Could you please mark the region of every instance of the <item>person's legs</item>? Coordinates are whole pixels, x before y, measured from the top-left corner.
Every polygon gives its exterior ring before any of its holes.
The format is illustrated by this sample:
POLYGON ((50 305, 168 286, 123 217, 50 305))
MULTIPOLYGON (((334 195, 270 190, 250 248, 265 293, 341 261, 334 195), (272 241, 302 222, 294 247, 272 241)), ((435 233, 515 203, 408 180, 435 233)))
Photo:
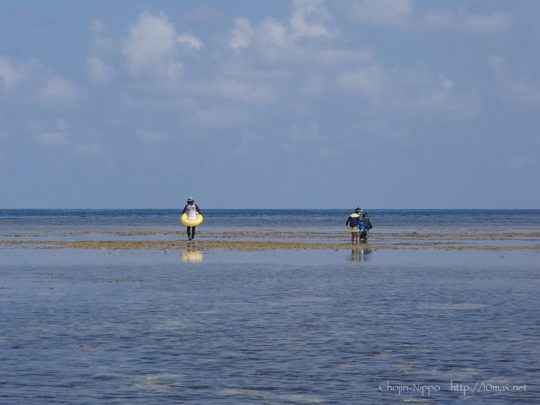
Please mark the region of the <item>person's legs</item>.
POLYGON ((360 235, 360 239, 364 241, 365 242, 367 242, 368 234, 368 233, 367 229, 366 229, 362 230, 362 231, 360 235))
POLYGON ((191 240, 191 227, 188 226, 186 229, 187 234, 188 238, 188 240, 191 240))
POLYGON ((191 239, 194 239, 195 235, 195 231, 196 227, 192 227, 191 230, 191 239))

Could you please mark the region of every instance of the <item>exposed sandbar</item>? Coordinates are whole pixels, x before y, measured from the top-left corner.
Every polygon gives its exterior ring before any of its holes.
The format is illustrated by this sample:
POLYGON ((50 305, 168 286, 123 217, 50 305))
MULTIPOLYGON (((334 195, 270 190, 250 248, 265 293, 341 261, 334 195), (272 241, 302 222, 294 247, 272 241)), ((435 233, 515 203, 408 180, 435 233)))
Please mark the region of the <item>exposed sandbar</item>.
MULTIPOLYGON (((419 232, 415 231, 404 232, 378 231, 370 234, 370 239, 403 239, 410 240, 433 239, 472 240, 540 240, 540 232, 525 231, 521 232, 512 231, 508 232, 467 231, 451 232, 419 232)), ((254 230, 252 231, 230 231, 226 232, 204 231, 200 232, 205 238, 230 239, 238 238, 269 239, 343 239, 347 237, 344 232, 290 231, 274 231, 254 230)), ((84 230, 80 231, 55 231, 33 232, 13 232, 0 234, 0 236, 7 238, 24 238, 43 237, 49 235, 68 237, 99 235, 105 235, 122 237, 153 236, 177 236, 182 237, 186 234, 184 230, 124 230, 120 231, 112 230, 84 230)))
MULTIPOLYGON (((293 241, 270 241, 252 240, 248 241, 238 240, 199 240, 191 242, 179 240, 82 240, 68 241, 46 240, 19 240, 0 240, 0 246, 7 247, 22 247, 48 249, 79 249, 124 250, 167 250, 184 249, 213 250, 217 249, 224 250, 253 251, 284 250, 310 250, 317 249, 338 250, 351 249, 351 244, 344 242, 315 242, 293 241)), ((465 250, 494 251, 540 251, 540 243, 528 245, 470 245, 451 242, 418 241, 420 242, 391 242, 387 243, 377 242, 371 242, 362 245, 374 249, 405 249, 409 250, 432 249, 452 251, 465 250)))

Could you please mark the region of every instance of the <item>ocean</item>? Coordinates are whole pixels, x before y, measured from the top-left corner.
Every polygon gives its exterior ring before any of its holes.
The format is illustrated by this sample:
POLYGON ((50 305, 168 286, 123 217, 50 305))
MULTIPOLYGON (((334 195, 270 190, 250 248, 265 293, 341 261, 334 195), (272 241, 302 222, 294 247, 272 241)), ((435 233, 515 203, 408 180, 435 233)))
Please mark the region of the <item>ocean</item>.
POLYGON ((205 220, 194 243, 188 243, 179 222, 179 210, 0 210, 0 364, 0 404, 177 404, 385 404, 408 403, 480 404, 537 403, 540 387, 540 250, 537 246, 540 229, 540 210, 368 210, 374 226, 372 241, 353 248, 343 227, 349 210, 203 210, 205 220), (408 239, 415 235, 454 235, 441 246, 439 239, 415 246, 408 239), (506 234, 513 235, 512 244, 484 250, 484 243, 499 244, 506 234), (264 249, 272 241, 281 243, 296 237, 301 242, 264 249), (233 244, 263 237, 263 245, 233 244), (123 238, 129 240, 116 247, 111 243, 123 238), (392 234, 399 242, 383 242, 392 234))
MULTIPOLYGON (((179 225, 180 209, 133 209, 125 210, 105 209, 101 210, 89 209, 0 209, 0 226, 4 230, 8 228, 53 227, 57 229, 61 227, 91 228, 102 227, 173 227, 179 225)), ((540 229, 540 210, 446 210, 442 209, 424 210, 388 210, 367 209, 372 222, 378 226, 386 228, 415 229, 429 228, 434 229, 465 229, 476 228, 503 229, 540 229)), ((314 227, 330 228, 343 225, 345 220, 352 210, 340 209, 233 209, 201 209, 205 217, 205 227, 231 228, 276 227, 280 229, 314 227)))

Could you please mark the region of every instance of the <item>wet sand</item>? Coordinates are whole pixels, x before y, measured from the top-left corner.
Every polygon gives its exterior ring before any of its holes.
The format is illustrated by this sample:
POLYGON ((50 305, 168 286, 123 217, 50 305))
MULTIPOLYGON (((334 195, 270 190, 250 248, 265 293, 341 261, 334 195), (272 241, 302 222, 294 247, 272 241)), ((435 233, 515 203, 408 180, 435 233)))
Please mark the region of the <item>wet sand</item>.
MULTIPOLYGON (((273 250, 342 250, 351 248, 349 237, 346 233, 311 232, 295 231, 290 232, 272 231, 260 231, 200 232, 196 240, 188 242, 183 231, 167 230, 84 230, 74 231, 15 232, 0 234, 0 247, 23 247, 45 249, 87 249, 110 250, 163 250, 192 248, 204 250, 268 251, 273 250)), ((452 251, 474 250, 479 251, 540 251, 540 232, 493 232, 468 230, 463 232, 373 232, 368 242, 360 245, 374 249, 404 249, 408 250, 429 249, 452 251)))
MULTIPOLYGON (((377 240, 386 238, 401 239, 447 239, 492 240, 531 239, 540 241, 540 232, 522 231, 500 232, 472 231, 460 232, 419 232, 415 231, 407 232, 393 232, 391 231, 371 233, 369 238, 377 240)), ((184 237, 186 231, 168 230, 85 230, 80 231, 36 232, 20 232, 2 233, 0 236, 17 238, 32 237, 42 237, 48 235, 52 235, 70 237, 89 235, 105 235, 125 237, 140 236, 175 236, 184 237)), ((348 237, 347 233, 327 232, 319 232, 315 231, 311 232, 293 231, 289 232, 277 231, 232 231, 226 232, 206 231, 200 233, 199 237, 210 238, 288 238, 320 238, 343 239, 348 237)))

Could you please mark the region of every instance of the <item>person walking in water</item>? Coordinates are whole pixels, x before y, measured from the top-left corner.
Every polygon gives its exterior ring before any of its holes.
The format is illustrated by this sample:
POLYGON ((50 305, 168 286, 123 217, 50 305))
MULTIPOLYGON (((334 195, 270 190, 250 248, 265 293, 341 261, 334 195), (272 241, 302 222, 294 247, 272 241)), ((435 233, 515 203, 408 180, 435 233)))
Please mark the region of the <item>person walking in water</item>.
POLYGON ((346 225, 351 233, 351 241, 352 245, 359 244, 360 224, 361 220, 360 212, 361 214, 361 210, 358 206, 351 215, 347 218, 346 225))
MULTIPOLYGON (((188 220, 195 220, 197 216, 197 213, 202 214, 197 204, 195 204, 193 197, 188 197, 187 202, 181 214, 186 213, 188 220)), ((195 235, 195 226, 187 226, 186 230, 188 238, 190 241, 194 239, 195 235)))
POLYGON ((367 212, 362 212, 361 215, 361 221, 360 228, 361 228, 363 223, 363 231, 362 228, 359 235, 359 239, 365 241, 363 242, 367 242, 369 232, 373 227, 368 214, 367 212))

